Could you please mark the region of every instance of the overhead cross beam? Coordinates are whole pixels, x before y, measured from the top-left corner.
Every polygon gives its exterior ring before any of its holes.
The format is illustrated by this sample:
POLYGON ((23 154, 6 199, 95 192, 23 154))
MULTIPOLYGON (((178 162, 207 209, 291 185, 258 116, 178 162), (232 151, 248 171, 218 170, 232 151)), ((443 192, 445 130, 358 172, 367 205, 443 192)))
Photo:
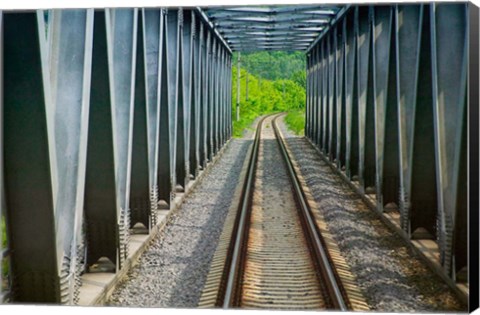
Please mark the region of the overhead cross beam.
POLYGON ((257 50, 270 49, 272 42, 276 44, 275 49, 281 50, 301 47, 307 49, 332 23, 343 6, 316 5, 299 5, 297 6, 267 6, 247 7, 243 6, 223 7, 211 7, 203 9, 211 24, 232 48, 234 50, 243 50, 257 47, 257 50), (298 46, 299 42, 303 46, 298 46))

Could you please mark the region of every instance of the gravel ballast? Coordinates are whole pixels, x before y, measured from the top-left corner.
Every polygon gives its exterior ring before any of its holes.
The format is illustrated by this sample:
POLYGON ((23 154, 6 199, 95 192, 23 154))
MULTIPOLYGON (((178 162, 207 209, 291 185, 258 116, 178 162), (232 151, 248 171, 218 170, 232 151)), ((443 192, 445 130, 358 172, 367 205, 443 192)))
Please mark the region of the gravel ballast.
POLYGON ((241 170, 251 140, 232 139, 222 156, 190 194, 178 210, 169 220, 164 228, 152 241, 147 249, 140 258, 138 264, 129 272, 124 280, 116 288, 107 304, 118 306, 186 308, 192 308, 197 306, 217 243, 238 181, 238 175, 241 170))
POLYGON ((356 193, 336 174, 329 167, 305 138, 294 135, 286 126, 282 120, 279 125, 295 158, 299 164, 303 175, 323 215, 332 236, 338 244, 339 248, 357 279, 358 284, 362 289, 372 311, 391 312, 452 312, 467 311, 446 284, 424 264, 399 236, 384 226, 378 217, 367 207, 356 193))

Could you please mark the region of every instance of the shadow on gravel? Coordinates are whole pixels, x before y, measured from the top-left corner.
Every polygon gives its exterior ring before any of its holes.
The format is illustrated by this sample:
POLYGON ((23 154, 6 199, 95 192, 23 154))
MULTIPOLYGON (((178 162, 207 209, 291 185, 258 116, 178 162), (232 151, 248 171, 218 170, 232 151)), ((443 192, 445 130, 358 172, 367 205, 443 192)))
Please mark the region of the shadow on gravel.
POLYGON ((392 312, 458 311, 463 309, 449 289, 438 276, 434 274, 418 260, 418 256, 402 241, 400 237, 389 230, 380 222, 378 217, 366 206, 360 198, 321 158, 304 137, 289 137, 287 141, 299 164, 312 193, 319 206, 332 235, 357 278, 357 282, 363 289, 368 302, 373 311, 392 312))
MULTIPOLYGON (((221 228, 215 240, 215 245, 208 241, 209 237, 211 238, 212 228, 217 227, 223 227, 227 212, 224 207, 229 208, 236 187, 232 187, 224 184, 220 193, 221 197, 210 200, 209 204, 213 208, 209 217, 203 221, 203 225, 197 225, 200 233, 195 249, 191 255, 187 257, 183 257, 177 260, 186 265, 182 272, 176 276, 176 283, 172 291, 170 299, 168 301, 169 308, 182 307, 192 308, 196 307, 201 296, 202 291, 208 272, 209 267, 215 251, 207 250, 212 247, 216 248, 222 230, 221 228), (198 265, 193 262, 197 257, 204 257, 208 256, 205 270, 198 270, 198 265), (190 295, 188 300, 192 301, 192 305, 188 305, 184 302, 186 294, 190 295), (194 281, 198 290, 192 292, 191 285, 194 281)), ((238 155, 228 172, 227 177, 233 178, 236 184, 239 176, 237 165, 243 165, 244 159, 243 155, 238 155)), ((254 141, 241 139, 242 143, 241 153, 254 141)), ((206 176, 204 180, 209 179, 206 176)), ((222 159, 226 156, 223 154, 222 159)))

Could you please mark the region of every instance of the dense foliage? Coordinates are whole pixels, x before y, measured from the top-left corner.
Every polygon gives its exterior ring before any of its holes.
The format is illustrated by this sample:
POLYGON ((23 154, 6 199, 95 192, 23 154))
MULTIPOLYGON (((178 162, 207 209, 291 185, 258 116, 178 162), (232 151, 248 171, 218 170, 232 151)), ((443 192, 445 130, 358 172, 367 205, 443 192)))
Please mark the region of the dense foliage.
POLYGON ((285 121, 289 128, 291 130, 297 134, 298 135, 304 135, 305 121, 305 114, 304 110, 292 110, 294 111, 289 111, 285 118, 285 121))
MULTIPOLYGON (((247 53, 241 53, 241 67, 246 69, 255 76, 270 80, 286 79, 296 81, 292 78, 297 77, 305 76, 305 54, 302 52, 295 52, 273 51, 269 52, 265 51, 259 51, 261 52, 247 53)), ((236 63, 237 57, 235 54, 234 60, 236 63)), ((304 86, 301 81, 297 84, 304 86)))
MULTIPOLYGON (((237 83, 237 70, 235 62, 232 71, 232 96, 234 136, 238 137, 242 135, 244 129, 249 127, 254 120, 258 117, 265 114, 275 112, 286 112, 290 111, 303 112, 305 105, 306 94, 305 89, 305 57, 303 53, 271 52, 259 52, 250 54, 241 54, 240 89, 240 121, 236 122, 237 83), (247 93, 247 76, 248 78, 248 96, 247 93)), ((237 55, 235 54, 233 60, 236 61, 237 55)))

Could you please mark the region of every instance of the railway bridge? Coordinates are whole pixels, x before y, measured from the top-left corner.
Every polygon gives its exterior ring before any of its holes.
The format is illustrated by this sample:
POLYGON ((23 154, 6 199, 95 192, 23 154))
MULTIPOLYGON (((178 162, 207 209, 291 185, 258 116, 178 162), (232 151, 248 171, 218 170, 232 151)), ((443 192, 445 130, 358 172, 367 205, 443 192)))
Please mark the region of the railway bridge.
POLYGON ((232 137, 232 120, 240 109, 232 92, 233 53, 260 50, 304 50, 307 63, 305 135, 320 154, 357 193, 407 241, 432 249, 438 274, 466 292, 476 287, 468 282, 469 230, 478 220, 478 198, 468 194, 468 185, 478 181, 478 91, 469 82, 478 83, 478 8, 469 3, 408 4, 257 6, 241 7, 66 9, 0 12, 2 74, 0 78, 1 106, 1 154, 0 167, 2 238, 0 249, 2 264, 0 303, 14 302, 78 304, 83 278, 102 258, 109 261, 108 273, 121 273, 128 268, 135 234, 149 235, 157 230, 163 216, 213 162, 232 137))

